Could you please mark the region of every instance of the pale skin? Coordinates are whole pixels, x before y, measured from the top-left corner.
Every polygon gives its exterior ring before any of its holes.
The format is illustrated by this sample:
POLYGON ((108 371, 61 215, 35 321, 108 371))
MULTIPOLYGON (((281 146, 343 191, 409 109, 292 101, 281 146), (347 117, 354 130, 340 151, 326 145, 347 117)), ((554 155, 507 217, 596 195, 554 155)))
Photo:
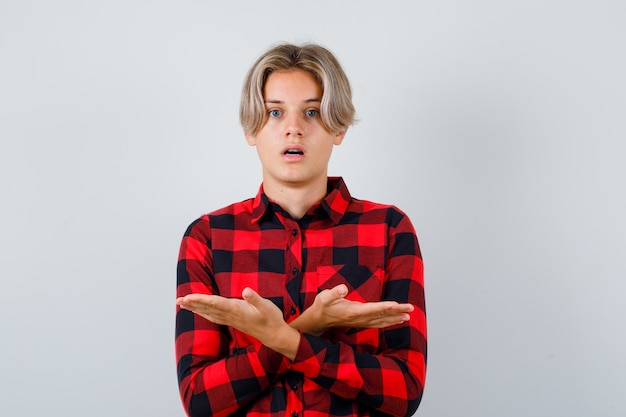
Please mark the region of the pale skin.
MULTIPOLYGON (((245 134, 248 144, 256 147, 263 169, 263 185, 265 194, 277 203, 295 219, 301 218, 309 208, 323 199, 326 195, 328 163, 334 146, 340 145, 346 132, 330 132, 324 128, 319 117, 322 88, 308 72, 295 69, 275 71, 268 77, 264 90, 264 96, 268 118, 265 124, 256 135, 245 134)), ((410 304, 402 304, 392 301, 362 303, 345 299, 349 289, 342 283, 334 288, 321 291, 316 297, 313 304, 288 325, 278 307, 249 288, 243 290, 241 299, 202 294, 192 294, 178 298, 176 302, 180 307, 191 311, 214 323, 232 327, 253 337, 266 346, 293 360, 297 352, 302 332, 318 336, 333 327, 382 328, 409 321, 409 313, 415 308, 410 304)))

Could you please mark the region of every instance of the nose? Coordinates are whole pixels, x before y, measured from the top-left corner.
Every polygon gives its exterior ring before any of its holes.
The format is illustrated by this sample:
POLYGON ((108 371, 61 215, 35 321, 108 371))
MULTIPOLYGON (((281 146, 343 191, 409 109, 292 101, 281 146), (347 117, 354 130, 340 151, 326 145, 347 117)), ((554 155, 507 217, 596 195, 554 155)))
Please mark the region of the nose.
POLYGON ((292 113, 289 117, 286 118, 285 132, 288 137, 299 137, 303 136, 304 132, 304 122, 300 116, 292 113))

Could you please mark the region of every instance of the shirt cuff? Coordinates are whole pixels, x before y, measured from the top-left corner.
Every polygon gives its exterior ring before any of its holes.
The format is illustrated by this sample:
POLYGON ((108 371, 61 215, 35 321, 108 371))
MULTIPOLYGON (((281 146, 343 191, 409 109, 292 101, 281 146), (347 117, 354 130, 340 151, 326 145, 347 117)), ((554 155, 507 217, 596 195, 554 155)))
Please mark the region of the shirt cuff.
POLYGON ((256 375, 260 375, 264 371, 268 378, 272 379, 285 373, 290 370, 290 362, 288 358, 277 352, 259 343, 256 347, 259 368, 254 370, 256 375))
POLYGON ((302 373, 306 377, 313 379, 319 376, 324 362, 329 343, 322 339, 302 332, 300 342, 295 358, 291 363, 291 370, 302 373))

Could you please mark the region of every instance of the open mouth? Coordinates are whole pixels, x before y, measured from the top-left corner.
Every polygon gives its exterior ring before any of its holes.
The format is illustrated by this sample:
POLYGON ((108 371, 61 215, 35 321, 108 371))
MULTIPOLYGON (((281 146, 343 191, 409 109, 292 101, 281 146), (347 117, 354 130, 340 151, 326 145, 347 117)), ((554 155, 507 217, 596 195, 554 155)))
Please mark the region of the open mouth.
POLYGON ((302 155, 304 154, 302 150, 296 149, 287 149, 284 153, 284 155, 302 155))

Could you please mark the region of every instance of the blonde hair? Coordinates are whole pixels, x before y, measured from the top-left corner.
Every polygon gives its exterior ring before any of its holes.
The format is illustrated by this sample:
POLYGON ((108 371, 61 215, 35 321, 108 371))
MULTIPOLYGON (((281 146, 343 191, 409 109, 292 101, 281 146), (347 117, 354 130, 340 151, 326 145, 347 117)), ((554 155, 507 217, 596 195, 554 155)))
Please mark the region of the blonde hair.
POLYGON ((260 56, 248 72, 243 84, 240 106, 240 122, 245 133, 255 136, 264 125, 267 119, 263 94, 266 81, 272 72, 281 70, 298 69, 311 73, 321 87, 323 92, 320 111, 322 123, 325 129, 333 133, 345 132, 349 126, 355 123, 355 111, 352 101, 351 88, 347 77, 335 56, 324 47, 314 44, 295 45, 291 44, 281 44, 270 49, 260 56))

